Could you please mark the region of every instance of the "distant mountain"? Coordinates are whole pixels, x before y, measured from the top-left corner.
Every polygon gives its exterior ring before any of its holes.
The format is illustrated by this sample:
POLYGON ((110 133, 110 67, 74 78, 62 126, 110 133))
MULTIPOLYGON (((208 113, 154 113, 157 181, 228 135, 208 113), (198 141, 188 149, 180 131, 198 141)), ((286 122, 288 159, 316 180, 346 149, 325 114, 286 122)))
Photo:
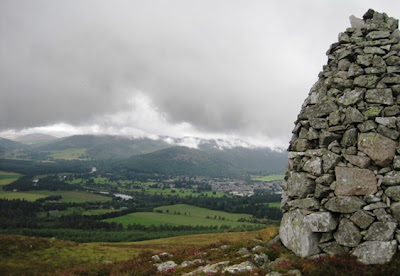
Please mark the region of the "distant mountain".
POLYGON ((39 150, 49 152, 70 150, 73 149, 85 149, 85 155, 90 159, 113 159, 126 158, 134 155, 138 155, 147 153, 170 147, 172 145, 160 140, 153 140, 146 138, 133 139, 120 136, 116 136, 104 135, 100 136, 94 135, 76 135, 56 140, 56 141, 39 147, 39 150))
POLYGON ((177 146, 142 155, 134 156, 122 161, 117 161, 114 165, 116 169, 125 169, 140 172, 174 175, 204 176, 221 177, 240 177, 245 171, 226 160, 222 159, 214 155, 204 151, 187 147, 177 146))
POLYGON ((31 152, 28 146, 18 142, 3 138, 0 138, 0 158, 10 158, 29 159, 31 156, 31 152))
POLYGON ((29 145, 39 145, 51 142, 56 140, 59 138, 50 135, 39 133, 35 133, 31 134, 18 136, 14 139, 13 138, 14 141, 29 145))

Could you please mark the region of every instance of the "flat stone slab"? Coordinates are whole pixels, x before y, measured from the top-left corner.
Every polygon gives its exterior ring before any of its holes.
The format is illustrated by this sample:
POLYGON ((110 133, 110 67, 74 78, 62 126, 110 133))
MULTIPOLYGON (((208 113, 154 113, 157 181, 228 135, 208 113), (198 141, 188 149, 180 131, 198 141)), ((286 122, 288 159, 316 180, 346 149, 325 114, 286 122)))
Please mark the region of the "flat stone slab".
POLYGON ((372 194, 377 191, 377 180, 373 171, 367 169, 363 169, 342 167, 335 167, 336 183, 335 194, 338 196, 366 195, 372 194))
POLYGON ((361 263, 368 264, 384 264, 390 262, 397 249, 397 242, 394 240, 390 241, 367 241, 363 243, 356 247, 352 254, 356 256, 361 263))
POLYGON ((334 197, 329 199, 325 204, 324 207, 328 210, 333 212, 342 213, 353 213, 359 210, 364 206, 366 205, 366 202, 355 196, 337 196, 339 197, 334 197))
POLYGON ((320 251, 318 244, 319 244, 320 234, 315 233, 311 231, 309 224, 305 222, 305 217, 298 208, 292 211, 286 212, 283 216, 280 227, 280 237, 282 242, 285 246, 291 250, 298 256, 302 257, 306 257, 314 255, 319 253, 320 251))
POLYGON ((385 167, 389 165, 392 161, 395 154, 396 142, 384 136, 377 133, 371 133, 360 133, 358 140, 358 149, 368 155, 378 166, 385 167))

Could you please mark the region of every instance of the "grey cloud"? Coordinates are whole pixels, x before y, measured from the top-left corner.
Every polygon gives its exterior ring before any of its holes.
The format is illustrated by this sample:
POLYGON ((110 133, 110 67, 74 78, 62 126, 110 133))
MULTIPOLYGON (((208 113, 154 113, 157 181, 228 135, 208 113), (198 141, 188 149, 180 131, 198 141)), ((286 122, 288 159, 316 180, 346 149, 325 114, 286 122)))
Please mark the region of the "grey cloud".
POLYGON ((242 134, 260 133, 270 137, 287 137, 301 105, 322 66, 326 62, 325 51, 337 38, 337 34, 349 25, 348 18, 352 13, 359 17, 370 7, 387 12, 392 16, 399 18, 399 11, 395 10, 396 1, 352 1, 312 1, 302 2, 294 1, 76 1, 2 1, 0 5, 0 36, 2 41, 0 45, 0 129, 18 129, 62 122, 73 124, 86 124, 105 114, 134 109, 126 100, 139 91, 151 98, 158 111, 172 124, 186 122, 201 131, 242 134))

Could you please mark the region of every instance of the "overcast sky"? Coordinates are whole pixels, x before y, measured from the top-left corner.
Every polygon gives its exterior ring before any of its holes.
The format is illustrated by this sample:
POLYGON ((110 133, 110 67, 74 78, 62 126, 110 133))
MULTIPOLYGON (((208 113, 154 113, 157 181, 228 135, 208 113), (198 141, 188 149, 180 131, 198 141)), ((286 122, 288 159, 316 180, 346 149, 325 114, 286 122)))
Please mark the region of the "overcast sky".
POLYGON ((338 34, 350 26, 348 18, 353 14, 360 18, 370 8, 400 19, 400 1, 335 0, 237 1, 233 0, 131 1, 70 1, 40 1, 0 0, 0 135, 39 132, 60 135, 87 133, 156 137, 162 135, 177 137, 191 136, 210 138, 239 139, 253 144, 286 147, 297 115, 303 102, 327 59, 325 53, 331 44, 337 41, 338 34))

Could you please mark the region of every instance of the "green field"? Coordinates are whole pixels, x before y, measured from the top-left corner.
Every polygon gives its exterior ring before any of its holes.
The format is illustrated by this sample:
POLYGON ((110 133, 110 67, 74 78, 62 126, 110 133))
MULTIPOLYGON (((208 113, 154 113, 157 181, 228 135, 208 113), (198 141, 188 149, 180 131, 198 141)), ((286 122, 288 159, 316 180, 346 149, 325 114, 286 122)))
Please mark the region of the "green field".
POLYGON ((266 182, 271 181, 275 181, 284 180, 284 175, 272 174, 273 175, 269 175, 257 178, 253 178, 250 180, 257 181, 266 182))
POLYGON ((170 214, 178 213, 185 214, 192 216, 190 217, 195 217, 204 218, 223 217, 227 220, 232 221, 237 221, 242 218, 247 219, 251 219, 253 215, 247 214, 242 214, 230 213, 221 211, 217 211, 199 207, 190 205, 182 204, 175 204, 177 205, 164 206, 153 209, 156 210, 161 210, 164 214, 168 210, 170 214))
POLYGON ((256 226, 257 224, 240 222, 236 221, 241 218, 249 219, 253 216, 246 214, 233 214, 225 212, 211 210, 204 208, 181 204, 176 205, 165 206, 154 209, 157 210, 162 210, 164 213, 152 212, 138 212, 115 218, 107 219, 106 222, 113 222, 122 223, 125 227, 131 224, 139 224, 147 226, 154 225, 172 225, 177 226, 181 225, 190 226, 217 226, 226 225, 233 228, 237 227, 256 226))
POLYGON ((117 212, 115 211, 120 211, 120 210, 104 209, 92 209, 90 210, 86 210, 81 213, 84 215, 100 215, 108 213, 117 212))
POLYGON ((270 206, 268 207, 272 207, 279 208, 280 210, 281 206, 281 202, 269 202, 271 203, 266 203, 270 206))
POLYGON ((68 149, 60 151, 52 151, 50 155, 50 157, 54 158, 55 159, 74 160, 86 160, 87 158, 86 153, 86 149, 82 148, 80 149, 68 149))
POLYGON ((13 182, 22 176, 21 174, 8 172, 4 172, 0 171, 0 186, 8 185, 9 184, 13 182))
POLYGON ((0 190, 0 198, 11 199, 24 199, 30 201, 34 201, 40 198, 43 198, 48 196, 57 195, 63 196, 60 202, 73 202, 78 203, 100 201, 108 201, 112 198, 100 195, 87 192, 77 191, 49 191, 45 190, 33 191, 20 192, 4 191, 0 190))

